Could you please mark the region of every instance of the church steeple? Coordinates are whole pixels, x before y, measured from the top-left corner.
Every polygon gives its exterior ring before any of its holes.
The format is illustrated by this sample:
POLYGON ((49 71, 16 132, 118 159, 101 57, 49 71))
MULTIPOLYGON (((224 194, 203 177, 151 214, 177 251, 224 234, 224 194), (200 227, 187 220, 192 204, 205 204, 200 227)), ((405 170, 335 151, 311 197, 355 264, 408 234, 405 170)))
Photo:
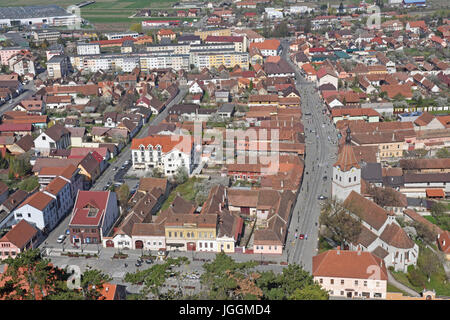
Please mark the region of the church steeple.
POLYGON ((345 140, 346 144, 351 144, 351 133, 350 126, 348 126, 346 132, 346 138, 345 140))

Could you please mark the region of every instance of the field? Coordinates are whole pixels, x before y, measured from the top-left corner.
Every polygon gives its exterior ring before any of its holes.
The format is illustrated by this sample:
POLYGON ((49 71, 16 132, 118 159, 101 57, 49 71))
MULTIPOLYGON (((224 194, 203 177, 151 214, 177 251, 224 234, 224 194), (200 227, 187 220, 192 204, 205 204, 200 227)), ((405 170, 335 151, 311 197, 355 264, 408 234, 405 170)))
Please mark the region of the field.
MULTIPOLYGON (((170 17, 164 18, 130 18, 138 9, 145 8, 167 10, 171 9, 176 0, 96 0, 96 3, 81 8, 81 16, 93 24, 99 30, 105 31, 108 30, 123 30, 127 29, 134 23, 152 19, 170 19, 170 17)), ((80 2, 83 0, 18 0, 13 3, 9 0, 0 0, 0 6, 20 6, 43 5, 55 4, 65 8, 80 2)), ((185 20, 191 22, 193 18, 185 18, 181 20, 185 20)))

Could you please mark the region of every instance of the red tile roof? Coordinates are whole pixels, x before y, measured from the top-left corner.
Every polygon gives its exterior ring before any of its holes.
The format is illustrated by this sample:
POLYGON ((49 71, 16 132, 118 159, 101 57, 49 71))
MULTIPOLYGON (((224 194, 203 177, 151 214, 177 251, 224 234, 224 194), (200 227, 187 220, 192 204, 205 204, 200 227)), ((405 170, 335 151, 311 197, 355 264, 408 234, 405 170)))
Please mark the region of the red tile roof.
POLYGON ((352 191, 346 199, 343 204, 350 211, 358 216, 367 223, 378 231, 382 227, 387 219, 387 214, 385 210, 372 201, 365 198, 361 195, 354 191, 352 191))
POLYGON ((349 278, 363 279, 380 280, 387 280, 388 279, 386 266, 383 261, 383 260, 369 252, 363 252, 339 250, 330 250, 313 257, 312 275, 315 277, 326 277, 349 278), (374 273, 373 267, 376 266, 380 268, 374 273))
POLYGON ((146 148, 151 144, 155 149, 157 145, 160 145, 163 153, 169 152, 175 148, 180 151, 185 153, 190 154, 193 146, 193 137, 185 135, 186 136, 174 135, 154 135, 143 138, 137 139, 133 139, 131 149, 134 150, 139 150, 140 145, 142 145, 146 148))
POLYGON ((335 167, 339 167, 342 171, 348 171, 352 168, 360 168, 353 150, 353 147, 349 144, 345 144, 340 151, 338 155, 338 159, 334 165, 335 167))
POLYGON ((80 190, 78 193, 75 205, 72 213, 72 217, 69 225, 95 226, 99 225, 105 213, 111 191, 84 191, 80 190))
POLYGON ((38 232, 38 230, 25 220, 20 220, 13 228, 0 239, 0 242, 9 242, 18 248, 22 249, 38 232))

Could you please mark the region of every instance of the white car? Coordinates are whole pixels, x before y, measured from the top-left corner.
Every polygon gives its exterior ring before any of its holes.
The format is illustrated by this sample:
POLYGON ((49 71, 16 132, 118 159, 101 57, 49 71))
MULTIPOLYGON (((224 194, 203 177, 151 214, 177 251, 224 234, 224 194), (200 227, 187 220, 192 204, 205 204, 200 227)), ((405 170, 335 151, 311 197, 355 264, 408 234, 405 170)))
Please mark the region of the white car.
POLYGON ((66 237, 67 236, 63 234, 59 236, 57 240, 58 243, 62 243, 65 239, 66 237))

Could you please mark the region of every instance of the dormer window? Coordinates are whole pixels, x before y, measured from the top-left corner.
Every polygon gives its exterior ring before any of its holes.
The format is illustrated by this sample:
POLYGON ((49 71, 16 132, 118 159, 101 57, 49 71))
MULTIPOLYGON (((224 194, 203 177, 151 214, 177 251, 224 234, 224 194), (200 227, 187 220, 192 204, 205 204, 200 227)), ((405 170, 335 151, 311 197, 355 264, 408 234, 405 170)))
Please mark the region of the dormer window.
POLYGON ((140 151, 144 151, 145 149, 146 148, 142 145, 140 145, 139 149, 140 147, 140 151))
POLYGON ((153 146, 152 145, 148 145, 148 147, 147 147, 150 152, 154 151, 153 150, 153 146))

